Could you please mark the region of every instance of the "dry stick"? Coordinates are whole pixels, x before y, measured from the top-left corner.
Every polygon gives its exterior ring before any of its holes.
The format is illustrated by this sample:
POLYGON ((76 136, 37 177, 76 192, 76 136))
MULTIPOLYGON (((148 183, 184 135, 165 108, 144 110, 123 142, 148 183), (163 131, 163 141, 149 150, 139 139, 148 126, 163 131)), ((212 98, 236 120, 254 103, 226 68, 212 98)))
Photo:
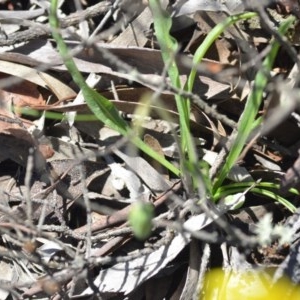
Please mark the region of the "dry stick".
POLYGON ((87 268, 91 268, 97 266, 112 265, 112 264, 128 262, 133 260, 144 255, 148 255, 163 245, 169 244, 173 237, 173 233, 169 233, 166 237, 160 240, 150 248, 145 248, 137 252, 132 253, 129 255, 122 257, 112 257, 108 256, 102 257, 91 257, 89 261, 88 260, 88 265, 83 265, 82 263, 76 264, 76 262, 70 267, 63 270, 55 273, 51 276, 48 275, 43 278, 43 281, 38 281, 33 284, 29 289, 24 292, 23 296, 24 298, 35 295, 43 290, 42 282, 49 280, 53 280, 60 285, 67 284, 70 279, 79 274, 82 274, 87 268))
POLYGON ((185 97, 190 99, 195 106, 192 106, 196 109, 200 109, 199 108, 207 115, 220 121, 226 125, 232 128, 236 128, 237 126, 236 122, 232 120, 225 115, 218 112, 215 107, 212 107, 209 105, 197 95, 193 93, 178 89, 177 88, 166 83, 167 88, 171 91, 185 97))
MULTIPOLYGON (((111 239, 107 242, 101 247, 93 252, 93 256, 97 256, 98 257, 106 255, 116 249, 122 244, 123 245, 126 240, 132 240, 128 238, 128 235, 132 233, 132 229, 128 228, 123 228, 127 231, 126 235, 115 237, 111 239)), ((132 238, 132 235, 131 236, 132 238)))
MULTIPOLYGON (((51 36, 51 30, 49 25, 45 25, 31 21, 23 20, 24 21, 17 21, 25 26, 30 28, 26 30, 8 35, 6 39, 0 39, 0 46, 10 46, 35 39, 49 37, 51 36)), ((60 19, 60 25, 61 29, 67 28, 71 26, 75 26, 84 20, 90 19, 106 13, 111 9, 115 9, 110 1, 105 1, 99 3, 84 10, 72 14, 64 18, 60 19)), ((132 19, 135 15, 131 14, 129 18, 121 18, 117 21, 113 27, 106 30, 101 33, 97 36, 97 40, 106 39, 115 34, 130 23, 132 19)))
MULTIPOLYGON (((131 208, 131 205, 130 205, 118 211, 117 211, 110 216, 106 216, 105 220, 100 220, 92 224, 91 229, 92 232, 104 229, 108 227, 117 225, 127 220, 127 217, 129 212, 131 208)), ((154 206, 157 207, 166 201, 172 193, 180 189, 182 185, 182 181, 179 181, 173 185, 169 190, 162 194, 154 200, 154 206)), ((74 230, 75 234, 83 234, 87 232, 87 227, 86 225, 81 227, 74 230)))
POLYGON ((27 217, 27 221, 30 227, 31 226, 33 225, 32 214, 32 205, 30 187, 30 183, 32 178, 34 167, 34 161, 33 154, 34 150, 32 148, 30 149, 29 150, 29 155, 28 155, 26 171, 25 178, 25 186, 26 190, 25 194, 25 198, 27 209, 26 208, 27 217))
POLYGON ((211 249, 209 244, 207 243, 205 243, 202 248, 203 254, 202 252, 201 266, 200 264, 199 275, 197 285, 193 296, 193 300, 195 299, 199 299, 201 298, 204 284, 204 281, 207 269, 208 269, 208 265, 210 261, 211 255, 211 249))
POLYGON ((133 79, 143 84, 144 82, 147 86, 151 85, 154 91, 160 90, 164 87, 175 94, 189 98, 192 102, 198 106, 210 117, 218 119, 226 125, 232 128, 236 128, 236 123, 232 120, 227 117, 227 116, 217 112, 215 108, 210 106, 203 100, 198 96, 196 94, 185 91, 177 88, 166 82, 165 81, 162 85, 162 81, 158 82, 156 80, 152 80, 148 77, 146 78, 141 74, 135 70, 134 70, 132 66, 121 60, 116 56, 104 48, 99 46, 92 43, 88 45, 91 46, 103 56, 106 60, 110 62, 111 65, 116 67, 120 72, 125 72, 131 75, 133 79))
MULTIPOLYGON (((283 36, 280 35, 277 31, 272 28, 272 23, 268 14, 264 9, 263 7, 258 5, 255 9, 259 16, 262 27, 269 33, 274 36, 277 41, 283 48, 296 64, 298 68, 299 71, 300 69, 300 61, 297 54, 296 50, 292 47, 290 45, 287 38, 283 36)), ((298 83, 300 79, 299 76, 297 81, 298 83)))
POLYGON ((192 299, 195 292, 195 290, 197 286, 199 275, 199 270, 201 265, 200 248, 199 244, 197 240, 193 238, 190 243, 189 248, 189 263, 187 275, 185 282, 185 284, 181 293, 181 299, 192 299))
POLYGON ((83 185, 83 191, 82 196, 84 201, 85 209, 86 207, 87 221, 87 225, 86 244, 86 248, 85 259, 89 259, 91 255, 92 243, 91 238, 92 230, 91 232, 92 221, 92 217, 91 212, 92 214, 91 204, 90 200, 88 196, 88 192, 85 175, 84 172, 82 165, 80 165, 81 181, 82 179, 83 185))
MULTIPOLYGON (((45 37, 51 37, 51 30, 49 25, 42 26, 42 25, 38 23, 30 22, 32 25, 32 27, 26 30, 19 32, 14 33, 8 36, 6 40, 0 38, 0 46, 10 46, 24 42, 27 42, 31 40, 40 38, 45 37)), ((111 7, 111 1, 105 1, 101 2, 82 11, 74 13, 67 17, 60 20, 61 24, 61 28, 67 28, 78 24, 84 19, 88 19, 96 17, 107 12, 111 7)))
MULTIPOLYGON (((62 242, 58 239, 51 237, 51 234, 46 233, 41 231, 39 231, 35 228, 29 228, 27 225, 19 223, 15 222, 15 223, 4 222, 0 222, 0 229, 2 233, 8 231, 6 232, 10 232, 13 230, 17 231, 19 235, 20 236, 23 232, 24 234, 24 241, 28 241, 28 237, 34 237, 32 238, 40 237, 44 238, 58 244, 70 257, 74 257, 75 253, 73 249, 72 249, 63 242, 62 242)), ((26 258, 29 260, 34 259, 34 258, 35 257, 31 256, 26 258)), ((31 261, 35 262, 35 259, 31 261)))

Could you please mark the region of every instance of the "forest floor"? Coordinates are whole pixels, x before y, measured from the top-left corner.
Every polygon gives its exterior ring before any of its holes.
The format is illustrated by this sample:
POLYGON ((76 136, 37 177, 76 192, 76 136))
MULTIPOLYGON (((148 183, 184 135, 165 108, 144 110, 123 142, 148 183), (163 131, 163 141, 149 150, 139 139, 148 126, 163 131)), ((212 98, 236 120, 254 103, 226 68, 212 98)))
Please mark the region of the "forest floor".
POLYGON ((100 1, 88 0, 58 1, 0 0, 1 31, 0 54, 0 299, 230 299, 300 299, 299 220, 300 145, 299 84, 299 27, 300 9, 298 1, 286 0, 253 2, 249 8, 241 1, 100 1), (60 21, 55 29, 55 17, 60 21), (63 56, 64 44, 68 52, 63 56))

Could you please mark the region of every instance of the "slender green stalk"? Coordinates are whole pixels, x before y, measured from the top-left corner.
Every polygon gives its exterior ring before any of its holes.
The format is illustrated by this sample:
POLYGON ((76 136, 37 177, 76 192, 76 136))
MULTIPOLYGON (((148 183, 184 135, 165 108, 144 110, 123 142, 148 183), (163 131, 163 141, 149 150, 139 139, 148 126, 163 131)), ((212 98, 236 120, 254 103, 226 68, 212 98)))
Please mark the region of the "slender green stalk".
POLYGON ((112 103, 107 99, 88 86, 85 81, 83 77, 79 71, 73 59, 69 54, 69 50, 60 33, 59 28, 59 21, 57 15, 57 6, 58 0, 52 0, 51 4, 50 15, 49 21, 52 29, 52 35, 55 40, 57 44, 57 47, 63 59, 65 64, 73 79, 76 84, 80 87, 87 104, 93 113, 105 124, 111 128, 119 132, 124 135, 126 135, 128 131, 128 124, 120 117, 119 113, 112 103))
POLYGON ((256 16, 257 16, 257 14, 253 12, 246 12, 248 13, 244 13, 236 15, 231 16, 227 18, 222 22, 218 24, 212 29, 196 51, 193 58, 193 66, 188 78, 187 83, 185 88, 188 92, 192 92, 197 72, 197 65, 201 62, 208 50, 215 41, 216 39, 220 37, 225 30, 230 26, 241 20, 244 20, 252 18, 256 16))
POLYGON ((156 160, 168 169, 173 173, 178 176, 180 175, 180 171, 172 164, 147 145, 138 137, 134 135, 130 127, 120 115, 118 111, 113 104, 106 98, 98 93, 87 85, 83 77, 79 71, 73 59, 69 54, 69 50, 60 33, 59 28, 59 21, 57 15, 58 0, 52 0, 51 2, 49 19, 53 37, 57 44, 57 47, 64 62, 74 81, 80 88, 83 94, 85 100, 90 109, 100 121, 109 127, 115 130, 124 136, 130 138, 131 142, 148 155, 156 160))
MULTIPOLYGON (((263 92, 267 84, 268 80, 268 75, 271 69, 277 54, 280 45, 275 39, 272 44, 271 50, 263 62, 261 70, 257 74, 255 78, 253 87, 249 95, 243 112, 241 116, 238 124, 237 135, 233 143, 224 165, 218 175, 213 187, 213 194, 221 186, 228 173, 236 162, 244 147, 250 135, 254 128, 253 124, 258 125, 256 117, 262 102, 263 96, 263 92)), ((280 34, 284 35, 287 31, 296 18, 290 17, 282 22, 278 30, 280 34)))
MULTIPOLYGON (((178 42, 170 35, 170 31, 172 23, 171 17, 162 8, 159 0, 149 0, 149 5, 153 15, 155 33, 161 50, 163 60, 166 67, 168 74, 173 86, 181 90, 180 74, 175 60, 175 56, 178 51, 178 42)), ((175 95, 175 99, 179 115, 180 130, 181 136, 181 150, 184 156, 186 150, 188 157, 187 162, 191 165, 195 165, 198 159, 195 150, 190 131, 190 101, 187 99, 177 94, 175 95)), ((183 168, 184 159, 182 157, 181 162, 183 168)))

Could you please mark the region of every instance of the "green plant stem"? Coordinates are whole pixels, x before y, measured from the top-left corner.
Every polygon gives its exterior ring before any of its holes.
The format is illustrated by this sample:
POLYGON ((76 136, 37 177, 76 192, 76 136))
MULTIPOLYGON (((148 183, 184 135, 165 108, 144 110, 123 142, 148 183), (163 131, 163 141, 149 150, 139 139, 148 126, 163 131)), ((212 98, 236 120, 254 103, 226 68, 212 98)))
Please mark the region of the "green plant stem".
MULTIPOLYGON (((178 50, 178 45, 176 40, 170 35, 170 31, 172 23, 171 17, 162 8, 159 0, 149 0, 149 5, 153 15, 155 33, 161 49, 162 58, 167 69, 168 74, 173 86, 181 90, 180 74, 175 60, 175 56, 178 50)), ((175 99, 179 116, 181 139, 181 148, 182 156, 187 152, 187 163, 191 165, 196 165, 198 159, 192 139, 190 132, 190 101, 176 93, 175 99)), ((184 167, 185 159, 182 157, 181 162, 181 166, 184 167)))
POLYGON ((164 166, 173 173, 178 176, 180 175, 180 170, 155 151, 141 140, 140 137, 135 136, 130 127, 120 115, 118 111, 112 103, 106 98, 98 93, 87 85, 83 77, 79 71, 73 59, 69 54, 69 50, 60 33, 59 28, 59 21, 57 15, 58 0, 52 0, 51 2, 49 19, 53 37, 57 44, 57 47, 64 62, 74 81, 80 88, 83 94, 85 100, 90 109, 100 121, 110 128, 115 130, 124 136, 129 138, 131 142, 137 146, 141 150, 164 166))
MULTIPOLYGON (((268 75, 272 67, 280 45, 275 39, 272 44, 271 50, 263 62, 261 70, 257 74, 255 78, 254 83, 252 90, 249 95, 243 112, 240 118, 237 131, 235 140, 234 140, 229 153, 226 159, 225 163, 217 177, 213 187, 213 193, 217 191, 222 184, 228 173, 236 162, 244 147, 250 135, 254 128, 253 124, 258 125, 256 118, 263 99, 263 92, 267 84, 268 80, 268 75)), ((295 19, 294 17, 290 17, 282 22, 278 30, 280 34, 284 35, 288 29, 295 19)))
POLYGON ((192 92, 197 72, 197 65, 201 62, 208 50, 215 41, 216 39, 220 37, 225 30, 230 26, 241 20, 249 19, 257 16, 257 13, 251 12, 248 12, 240 14, 234 15, 227 18, 222 22, 218 24, 212 29, 196 51, 193 58, 193 66, 189 75, 186 86, 185 87, 185 91, 192 92))

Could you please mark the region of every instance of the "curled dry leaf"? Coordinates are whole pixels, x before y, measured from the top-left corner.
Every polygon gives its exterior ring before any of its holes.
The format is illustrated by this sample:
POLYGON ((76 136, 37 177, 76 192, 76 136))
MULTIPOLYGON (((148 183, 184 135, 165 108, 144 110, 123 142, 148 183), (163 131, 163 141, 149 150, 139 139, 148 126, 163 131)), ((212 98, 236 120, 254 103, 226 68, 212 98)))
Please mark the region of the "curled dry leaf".
MULTIPOLYGON (((46 73, 37 70, 33 68, 16 63, 11 62, 2 60, 0 60, 0 72, 21 78, 22 80, 26 80, 42 87, 51 90, 56 96, 60 100, 73 99, 77 94, 67 85, 63 83, 54 77, 46 73)), ((14 80, 14 82, 18 82, 18 80, 14 80)))
MULTIPOLYGON (((6 106, 8 109, 12 104, 17 113, 19 108, 28 106, 33 107, 37 105, 44 105, 45 101, 43 98, 36 85, 26 80, 26 81, 19 82, 15 84, 9 84, 1 89, 0 90, 1 104, 6 106)), ((0 74, 0 79, 7 79, 9 82, 9 77, 1 72, 0 74)))
MULTIPOLYGON (((162 147, 158 139, 149 134, 145 134, 144 137, 144 142, 154 150, 162 156, 164 156, 163 148, 162 147)), ((169 180, 169 177, 168 170, 161 165, 156 161, 148 157, 144 158, 147 160, 150 165, 154 168, 167 180, 169 180)))

